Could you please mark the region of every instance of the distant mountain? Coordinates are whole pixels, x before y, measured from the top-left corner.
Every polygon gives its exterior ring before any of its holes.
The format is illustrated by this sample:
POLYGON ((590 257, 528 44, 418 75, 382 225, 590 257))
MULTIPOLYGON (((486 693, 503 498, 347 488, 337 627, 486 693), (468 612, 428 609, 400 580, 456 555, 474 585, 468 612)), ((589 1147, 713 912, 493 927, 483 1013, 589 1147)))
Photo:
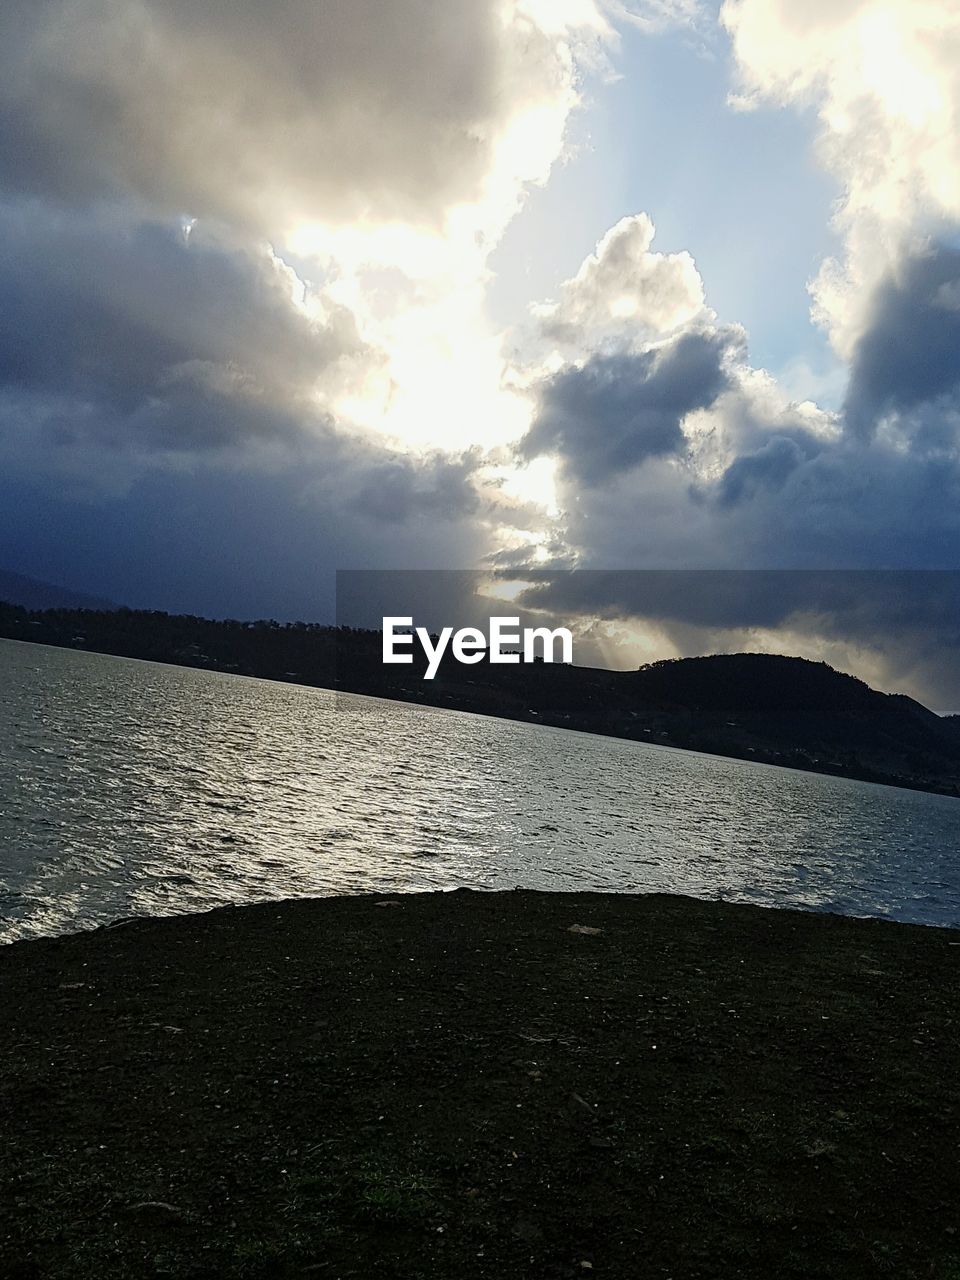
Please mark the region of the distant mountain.
POLYGON ((662 660, 643 666, 629 677, 636 695, 646 702, 672 703, 707 711, 782 715, 787 712, 854 713, 873 710, 889 696, 873 691, 864 681, 819 662, 782 655, 748 652, 662 660))
POLYGON ((114 610, 118 607, 115 602, 81 593, 42 581, 0 569, 0 600, 32 610, 55 609, 81 609, 114 610))
POLYGON ((907 696, 885 694, 824 664, 786 656, 746 653, 661 661, 634 671, 614 671, 539 662, 529 665, 459 664, 448 655, 433 682, 421 680, 422 667, 382 665, 380 633, 301 623, 223 621, 132 610, 85 612, 62 607, 39 612, 0 603, 0 636, 323 687, 531 722, 960 796, 960 717, 941 717, 907 696))
POLYGON ((828 771, 909 776, 939 776, 944 789, 960 791, 960 730, 955 717, 940 717, 909 696, 877 692, 857 678, 837 671, 824 663, 777 655, 744 653, 658 662, 630 675, 631 699, 672 736, 683 735, 700 749, 755 755, 774 762, 799 764, 803 757, 828 771))
POLYGON ((872 736, 882 729, 892 733, 900 744, 919 739, 927 742, 930 734, 952 738, 955 730, 950 717, 941 717, 907 695, 880 693, 856 677, 837 671, 824 662, 760 653, 740 653, 661 661, 641 668, 633 677, 634 694, 644 705, 680 709, 704 719, 714 716, 733 715, 740 724, 774 729, 779 734, 787 724, 819 731, 829 724, 832 735, 857 736, 867 727, 872 736))

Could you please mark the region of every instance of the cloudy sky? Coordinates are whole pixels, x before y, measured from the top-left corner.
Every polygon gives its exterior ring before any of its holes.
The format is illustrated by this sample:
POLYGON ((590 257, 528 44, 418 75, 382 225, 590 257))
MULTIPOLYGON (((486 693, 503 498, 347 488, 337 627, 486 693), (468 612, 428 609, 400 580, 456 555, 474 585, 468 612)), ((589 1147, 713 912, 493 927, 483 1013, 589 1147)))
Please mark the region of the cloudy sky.
MULTIPOLYGON (((130 604, 217 615, 331 618, 335 568, 585 568, 611 570, 945 570, 960 563, 960 14, 952 0, 450 0, 7 0, 0 23, 0 561, 4 567, 130 604)), ((617 575, 564 578, 556 602, 604 642, 608 661, 712 647, 784 647, 825 656, 933 699, 960 696, 943 685, 960 630, 933 578, 916 579, 926 615, 902 604, 907 576, 870 611, 768 575, 774 610, 752 590, 707 616, 671 600, 632 599, 617 575)))

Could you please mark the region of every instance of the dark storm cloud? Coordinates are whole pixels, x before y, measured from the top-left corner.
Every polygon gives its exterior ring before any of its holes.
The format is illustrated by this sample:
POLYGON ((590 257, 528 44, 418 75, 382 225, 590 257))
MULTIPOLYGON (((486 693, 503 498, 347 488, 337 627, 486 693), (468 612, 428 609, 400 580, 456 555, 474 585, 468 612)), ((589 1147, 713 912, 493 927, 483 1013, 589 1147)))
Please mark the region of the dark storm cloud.
POLYGON ((872 433, 880 419, 891 413, 904 414, 924 404, 940 402, 941 410, 955 405, 960 391, 960 249, 937 243, 922 252, 906 257, 876 292, 872 300, 869 326, 855 348, 845 406, 846 418, 852 430, 861 435, 872 433))
POLYGON ((293 276, 264 249, 240 247, 194 229, 65 218, 23 205, 0 210, 0 390, 47 406, 51 421, 61 420, 65 431, 156 445, 187 448, 239 440, 249 434, 269 435, 292 429, 291 417, 322 379, 334 375, 338 364, 365 355, 349 311, 334 307, 319 321, 292 303, 293 276))
POLYGON ((724 340, 724 331, 686 334, 658 356, 653 349, 637 355, 592 354, 582 366, 569 366, 544 383, 536 423, 522 445, 525 457, 550 452, 559 459, 559 499, 565 538, 576 563, 584 567, 747 567, 818 568, 896 566, 939 569, 960 566, 960 252, 940 245, 905 261, 873 299, 871 325, 858 346, 844 415, 828 415, 810 406, 785 405, 768 380, 748 367, 742 345, 724 340), (696 345, 697 361, 678 361, 661 396, 656 361, 670 368, 672 353, 687 339, 696 345), (694 406, 704 409, 694 426, 684 427, 684 416, 694 406), (886 430, 879 435, 863 428, 885 414, 886 430))
POLYGON ((380 357, 360 340, 351 314, 315 291, 299 306, 300 283, 268 250, 196 227, 131 222, 119 216, 66 214, 24 204, 0 207, 0 540, 6 562, 67 582, 101 581, 111 599, 201 611, 323 616, 314 585, 338 564, 428 561, 436 540, 452 555, 468 560, 487 549, 478 521, 475 455, 407 454, 335 420, 320 399, 376 367, 380 357))
POLYGON ((732 506, 750 499, 762 490, 779 491, 802 463, 820 451, 810 439, 773 435, 754 451, 740 455, 725 470, 718 485, 716 500, 721 506, 732 506))
MULTIPOLYGON (((375 365, 379 357, 359 340, 351 313, 318 299, 320 318, 294 302, 295 277, 265 250, 246 248, 203 233, 151 224, 129 228, 85 219, 49 218, 8 209, 0 213, 0 466, 27 482, 47 485, 51 507, 80 493, 93 501, 127 494, 152 470, 204 473, 212 510, 231 483, 229 472, 247 472, 251 483, 284 488, 291 508, 320 503, 351 525, 390 526, 469 520, 479 507, 474 481, 479 455, 405 454, 371 435, 351 430, 320 407, 319 393, 375 365)), ((254 521, 251 510, 235 518, 254 521)))
POLYGON ((470 451, 459 458, 436 454, 418 464, 409 456, 384 452, 380 458, 372 461, 362 472, 353 499, 355 506, 376 520, 402 523, 414 516, 439 517, 446 520, 469 516, 479 509, 479 500, 471 482, 480 460, 479 451, 470 451))
MULTIPOLYGON (((435 485, 432 464, 395 459, 425 496, 424 505, 414 504, 394 520, 372 514, 356 499, 369 475, 388 462, 388 454, 339 448, 335 438, 265 468, 225 465, 219 455, 208 455, 188 470, 140 469, 122 490, 103 500, 51 482, 49 471, 0 466, 0 541, 6 562, 70 583, 99 583, 106 596, 131 606, 221 616, 332 621, 334 571, 344 565, 395 566, 475 562, 487 547, 474 519, 440 515, 429 500, 435 485)), ((108 454, 101 455, 104 468, 113 465, 108 454)))
MULTIPOLYGON (((755 426, 737 438, 732 458, 720 472, 704 471, 690 457, 654 459, 632 473, 612 476, 601 490, 582 486, 562 478, 559 497, 565 537, 582 567, 838 568, 875 567, 950 568, 960 565, 960 465, 955 455, 905 450, 894 444, 839 438, 817 438, 774 419, 767 428, 755 426)), ((717 436, 727 429, 732 410, 728 398, 715 409, 717 436)))
POLYGON ((478 196, 497 138, 526 93, 552 92, 561 71, 553 44, 527 23, 504 24, 500 6, 488 0, 280 0, 28 0, 7 0, 0 46, 0 180, 8 189, 71 203, 134 198, 163 215, 191 214, 276 232, 304 219, 327 221, 362 218, 436 223, 446 205, 478 196))
POLYGON ((911 631, 919 621, 942 632, 951 632, 953 644, 960 648, 960 571, 866 570, 572 570, 564 572, 531 571, 535 583, 520 597, 526 606, 554 611, 592 611, 603 618, 634 617, 662 623, 676 623, 716 632, 748 628, 777 629, 799 615, 829 620, 829 627, 861 637, 877 633, 881 619, 884 630, 911 631))
POLYGON ((546 453, 558 457, 566 474, 587 486, 598 486, 613 476, 653 458, 680 453, 686 444, 681 425, 687 414, 712 404, 730 382, 724 364, 740 341, 737 331, 722 330, 685 333, 664 346, 643 351, 592 355, 583 365, 567 368, 549 378, 541 388, 536 416, 520 447, 521 456, 529 459, 546 453))

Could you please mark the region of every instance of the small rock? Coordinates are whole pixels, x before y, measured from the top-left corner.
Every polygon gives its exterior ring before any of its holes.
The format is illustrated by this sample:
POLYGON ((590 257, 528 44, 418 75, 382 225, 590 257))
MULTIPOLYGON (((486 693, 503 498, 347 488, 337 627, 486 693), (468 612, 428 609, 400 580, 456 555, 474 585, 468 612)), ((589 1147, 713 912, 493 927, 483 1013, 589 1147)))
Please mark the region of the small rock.
POLYGON ((581 1096, 573 1091, 570 1095, 571 1110, 587 1115, 592 1119, 596 1119, 596 1114, 594 1108, 581 1096))
POLYGON ((529 1219, 525 1218, 519 1218, 513 1228, 513 1235, 528 1244, 535 1242, 542 1237, 542 1230, 536 1223, 529 1219))
POLYGON ((146 1201, 126 1206, 126 1212, 166 1218, 172 1217, 181 1218, 186 1216, 185 1211, 178 1207, 166 1202, 154 1201, 146 1201))
POLYGON ((603 930, 600 928, 577 924, 573 924, 567 930, 567 932, 583 935, 596 936, 603 934, 603 930))

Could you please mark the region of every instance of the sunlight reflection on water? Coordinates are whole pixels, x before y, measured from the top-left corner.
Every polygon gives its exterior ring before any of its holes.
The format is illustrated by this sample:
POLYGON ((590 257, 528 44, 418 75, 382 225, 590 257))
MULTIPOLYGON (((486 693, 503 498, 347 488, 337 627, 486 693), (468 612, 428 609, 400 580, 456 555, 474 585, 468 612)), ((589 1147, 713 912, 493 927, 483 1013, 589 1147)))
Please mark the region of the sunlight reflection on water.
POLYGON ((124 916, 173 913, 286 896, 471 887, 666 891, 960 926, 960 801, 952 799, 578 733, 362 698, 336 699, 326 691, 0 640, 0 940, 86 928, 124 916))

